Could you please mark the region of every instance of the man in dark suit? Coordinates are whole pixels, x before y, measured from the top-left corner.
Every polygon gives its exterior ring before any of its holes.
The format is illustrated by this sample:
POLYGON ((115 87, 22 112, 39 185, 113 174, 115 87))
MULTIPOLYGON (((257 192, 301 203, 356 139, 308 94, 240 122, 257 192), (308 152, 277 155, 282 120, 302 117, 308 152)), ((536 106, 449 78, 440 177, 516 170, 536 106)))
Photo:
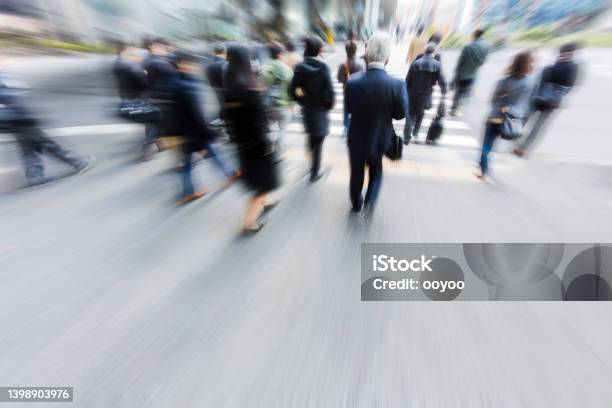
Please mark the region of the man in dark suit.
POLYGON ((391 39, 384 33, 375 33, 368 42, 365 56, 368 68, 364 74, 351 79, 347 82, 344 97, 345 108, 351 115, 351 120, 348 132, 348 145, 351 169, 350 190, 350 196, 353 212, 359 212, 364 204, 362 193, 364 180, 365 166, 369 167, 369 180, 367 193, 365 197, 365 205, 368 213, 372 211, 377 198, 382 178, 382 159, 394 136, 392 119, 399 120, 405 118, 408 108, 408 101, 406 88, 402 81, 393 78, 385 72, 385 67, 390 55, 391 39))

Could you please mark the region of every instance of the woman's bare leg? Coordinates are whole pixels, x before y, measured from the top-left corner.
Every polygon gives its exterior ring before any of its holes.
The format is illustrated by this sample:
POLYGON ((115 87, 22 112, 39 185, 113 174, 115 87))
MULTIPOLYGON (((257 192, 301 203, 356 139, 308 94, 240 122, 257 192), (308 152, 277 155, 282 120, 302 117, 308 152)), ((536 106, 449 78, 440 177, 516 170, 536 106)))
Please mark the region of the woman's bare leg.
POLYGON ((249 201, 246 212, 245 217, 243 229, 250 229, 254 228, 258 218, 261 214, 263 210, 263 207, 267 200, 268 199, 267 194, 263 194, 255 195, 249 201))

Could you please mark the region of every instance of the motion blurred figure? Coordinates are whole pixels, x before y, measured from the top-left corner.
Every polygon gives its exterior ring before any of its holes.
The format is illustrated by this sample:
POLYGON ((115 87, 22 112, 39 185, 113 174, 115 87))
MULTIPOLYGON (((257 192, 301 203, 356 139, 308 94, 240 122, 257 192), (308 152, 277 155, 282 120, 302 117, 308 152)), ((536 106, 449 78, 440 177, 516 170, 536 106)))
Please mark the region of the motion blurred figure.
POLYGON ((226 50, 225 46, 221 44, 214 45, 214 54, 213 61, 206 67, 206 74, 208 82, 214 91, 218 102, 222 107, 223 101, 223 74, 226 64, 226 50))
POLYGON ((311 36, 305 39, 304 61, 296 66, 293 78, 290 87, 290 94, 302 107, 303 118, 305 129, 308 134, 309 148, 312 158, 310 181, 315 182, 321 178, 320 167, 322 150, 324 139, 329 134, 329 119, 328 115, 334 104, 334 93, 329 68, 320 56, 323 45, 319 38, 311 36))
POLYGON ((351 171, 350 184, 350 197, 353 212, 360 212, 364 203, 362 192, 366 165, 369 170, 369 179, 365 202, 366 210, 368 214, 373 210, 379 191, 382 178, 382 158, 394 135, 392 119, 400 120, 404 118, 408 109, 408 100, 405 87, 402 81, 393 78, 385 72, 385 66, 389 58, 391 41, 387 35, 380 33, 375 33, 368 42, 366 53, 368 68, 364 74, 348 81, 345 88, 344 99, 345 110, 351 114, 351 120, 348 133, 348 145, 351 171))
POLYGON ((194 76, 200 68, 195 58, 189 54, 178 51, 175 55, 175 61, 179 74, 172 86, 172 93, 177 125, 177 134, 181 139, 180 149, 182 150, 183 164, 181 170, 182 194, 177 204, 184 204, 203 197, 207 191, 195 191, 192 180, 193 154, 202 150, 206 144, 212 137, 200 108, 197 85, 194 76))
MULTIPOLYGON (((355 41, 348 41, 345 45, 345 49, 347 58, 345 62, 340 65, 337 72, 337 78, 340 83, 342 83, 345 89, 348 80, 353 75, 363 71, 364 67, 362 63, 356 59, 357 45, 355 41)), ((350 116, 344 108, 343 117, 344 134, 346 137, 347 134, 350 116)))
POLYGON ((153 143, 157 143, 159 150, 163 150, 163 145, 157 142, 158 137, 174 133, 176 124, 172 114, 174 111, 172 104, 172 87, 178 77, 178 73, 175 67, 176 62, 173 55, 170 54, 168 41, 158 37, 146 42, 145 46, 150 53, 143 63, 148 82, 148 93, 151 103, 158 108, 161 114, 161 121, 157 124, 153 124, 147 125, 146 135, 147 139, 143 147, 143 159, 149 158, 149 152, 150 147, 153 143))
POLYGON ((456 66, 454 77, 452 82, 455 88, 453 102, 450 112, 450 116, 455 116, 459 109, 461 103, 469 96, 478 71, 485 61, 489 51, 490 45, 483 39, 484 30, 478 28, 473 34, 473 41, 463 48, 456 66))
POLYGON ((120 99, 119 112, 120 116, 131 121, 145 125, 145 138, 142 145, 148 145, 151 140, 155 140, 156 124, 159 122, 160 116, 159 110, 146 102, 147 76, 141 64, 143 59, 134 48, 129 46, 123 42, 117 42, 116 47, 117 56, 113 68, 113 73, 117 82, 118 92, 120 99))
POLYGON ((537 83, 531 103, 531 108, 525 120, 526 122, 535 116, 536 117, 529 132, 520 145, 513 152, 518 156, 522 158, 548 122, 551 116, 561 105, 564 98, 575 86, 579 68, 578 64, 574 60, 574 54, 577 47, 575 43, 569 43, 562 46, 555 63, 544 68, 537 83))
POLYGON ((280 44, 275 42, 270 44, 269 48, 271 60, 263 67, 262 74, 262 78, 266 86, 266 99, 267 117, 271 124, 277 124, 278 130, 274 144, 276 154, 280 157, 282 150, 282 142, 285 136, 287 127, 291 117, 291 110, 292 101, 289 95, 289 86, 293 76, 293 72, 291 68, 284 63, 283 56, 285 52, 284 47, 280 44))
POLYGON ((492 149, 495 141, 500 134, 501 125, 504 119, 504 115, 508 114, 515 118, 525 118, 527 114, 529 107, 530 96, 533 91, 533 80, 530 76, 533 70, 534 61, 534 57, 531 51, 524 51, 517 54, 514 58, 512 63, 506 72, 506 77, 499 81, 493 94, 492 101, 492 108, 487 120, 480 162, 480 172, 476 176, 482 180, 486 180, 489 170, 488 156, 492 149))
POLYGON ((283 57, 283 61, 293 70, 297 64, 301 62, 301 58, 296 51, 296 46, 294 42, 290 39, 285 41, 284 45, 286 52, 283 57))
POLYGON ((440 104, 444 103, 447 90, 446 83, 442 71, 442 67, 440 62, 433 57, 437 47, 436 43, 431 43, 427 45, 424 56, 418 59, 411 65, 405 81, 407 90, 409 97, 410 117, 410 121, 407 120, 404 131, 404 143, 408 144, 411 138, 417 138, 421 125, 424 116, 425 110, 430 109, 432 105, 432 98, 433 88, 437 83, 440 87, 442 95, 440 104))
POLYGON ((419 53, 414 60, 415 61, 425 56, 425 49, 428 44, 435 44, 436 48, 433 54, 434 59, 441 62, 441 58, 440 47, 439 47, 443 39, 443 35, 439 32, 434 32, 429 38, 427 42, 425 47, 419 53))
POLYGON ((419 54, 423 53, 426 46, 428 44, 426 35, 424 34, 425 29, 423 25, 419 25, 417 28, 416 33, 413 34, 410 40, 410 43, 406 59, 406 64, 412 64, 415 60, 419 54))
POLYGON ((246 211, 243 228, 244 234, 257 233, 263 226, 263 222, 260 218, 263 212, 270 210, 275 204, 269 199, 269 193, 279 187, 279 181, 273 151, 273 147, 268 138, 268 126, 262 92, 264 87, 259 85, 251 68, 250 52, 246 47, 239 45, 230 46, 227 53, 228 63, 225 79, 224 118, 233 140, 237 146, 243 179, 246 185, 254 194, 250 200, 246 211))
POLYGON ((36 186, 55 180, 44 176, 44 166, 41 155, 49 155, 73 167, 75 173, 80 174, 90 169, 94 164, 94 158, 83 158, 70 151, 65 149, 46 135, 40 128, 33 111, 23 96, 23 90, 12 87, 6 78, 0 75, 0 130, 13 134, 21 150, 21 158, 25 172, 25 176, 29 186, 36 186))
POLYGON ((121 99, 128 100, 142 98, 147 88, 147 77, 142 65, 142 57, 137 54, 136 50, 129 46, 123 42, 117 42, 116 47, 117 57, 114 64, 113 72, 117 81, 119 95, 121 99))
POLYGON ((235 178, 231 172, 218 157, 211 143, 214 138, 215 134, 208 126, 200 106, 199 88, 196 77, 201 69, 198 57, 186 52, 176 51, 175 59, 179 73, 178 77, 173 85, 172 92, 176 121, 176 131, 178 136, 182 138, 181 148, 183 159, 183 164, 181 169, 182 195, 178 204, 184 204, 205 196, 206 191, 195 191, 192 180, 193 154, 206 149, 208 156, 212 158, 230 182, 235 178))

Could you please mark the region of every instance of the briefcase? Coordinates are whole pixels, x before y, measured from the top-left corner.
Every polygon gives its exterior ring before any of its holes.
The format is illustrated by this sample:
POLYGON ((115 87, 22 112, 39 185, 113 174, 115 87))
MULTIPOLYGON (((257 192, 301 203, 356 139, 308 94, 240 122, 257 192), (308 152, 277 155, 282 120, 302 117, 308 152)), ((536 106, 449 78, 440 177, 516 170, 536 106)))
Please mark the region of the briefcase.
POLYGON ((397 135, 396 135, 394 131, 391 140, 387 149, 384 154, 389 159, 393 161, 400 160, 402 158, 403 146, 403 139, 397 135))
POLYGON ((429 143, 436 143, 439 138, 440 138, 442 134, 444 129, 442 119, 440 116, 436 116, 432 121, 428 130, 426 142, 429 143))

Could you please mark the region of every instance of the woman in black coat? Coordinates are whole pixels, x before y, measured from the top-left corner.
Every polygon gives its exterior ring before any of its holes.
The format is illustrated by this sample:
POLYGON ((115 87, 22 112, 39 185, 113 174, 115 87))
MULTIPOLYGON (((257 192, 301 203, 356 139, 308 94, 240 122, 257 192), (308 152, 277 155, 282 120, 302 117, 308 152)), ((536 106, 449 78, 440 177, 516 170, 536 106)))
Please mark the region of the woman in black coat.
POLYGON ((299 103, 302 108, 305 129, 309 138, 309 147, 312 157, 311 182, 317 181, 320 177, 319 172, 323 142, 329 131, 329 120, 328 113, 333 107, 335 101, 334 92, 329 69, 326 63, 319 58, 323 45, 320 39, 313 37, 308 37, 305 41, 304 61, 296 66, 290 88, 290 96, 299 103))
POLYGON ((259 218, 262 213, 274 205, 269 200, 268 193, 276 189, 279 184, 272 143, 268 140, 268 125, 261 93, 262 89, 258 84, 251 68, 250 54, 246 46, 234 45, 227 50, 227 69, 224 80, 224 117, 232 140, 237 146, 243 179, 246 185, 254 194, 250 200, 246 211, 243 230, 246 234, 259 231, 263 226, 259 218))

